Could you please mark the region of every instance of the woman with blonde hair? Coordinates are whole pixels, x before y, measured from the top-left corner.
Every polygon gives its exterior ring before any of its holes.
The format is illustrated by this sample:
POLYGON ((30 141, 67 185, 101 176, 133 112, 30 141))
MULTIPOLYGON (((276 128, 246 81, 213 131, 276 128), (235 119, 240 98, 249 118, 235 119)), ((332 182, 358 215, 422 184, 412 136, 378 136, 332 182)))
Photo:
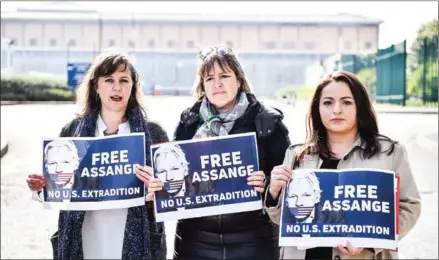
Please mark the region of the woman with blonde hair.
MULTIPOLYGON (((81 110, 77 117, 61 129, 60 137, 94 137, 132 133, 137 132, 145 134, 145 159, 146 165, 151 165, 150 147, 151 143, 164 142, 168 141, 166 133, 159 125, 147 121, 146 114, 142 103, 143 97, 139 84, 139 76, 129 57, 120 52, 104 52, 96 58, 77 91, 77 97, 81 110)), ((166 243, 163 223, 156 223, 151 202, 147 201, 144 205, 136 207, 90 211, 60 211, 58 227, 58 231, 52 238, 55 259, 142 259, 146 260, 155 259, 166 259, 166 243)), ((28 184, 31 190, 40 193, 46 182, 42 176, 33 174, 28 176, 28 184)), ((138 177, 148 185, 148 180, 144 179, 140 170, 145 166, 141 166, 136 172, 138 177)))

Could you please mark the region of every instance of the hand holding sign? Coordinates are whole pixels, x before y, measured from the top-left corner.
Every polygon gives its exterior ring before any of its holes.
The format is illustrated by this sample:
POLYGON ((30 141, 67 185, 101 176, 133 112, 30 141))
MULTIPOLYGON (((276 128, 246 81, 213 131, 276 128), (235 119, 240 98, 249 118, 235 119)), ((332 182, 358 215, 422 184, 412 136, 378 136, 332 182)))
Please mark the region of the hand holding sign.
POLYGON ((43 189, 46 185, 46 183, 44 179, 44 176, 35 174, 32 174, 28 175, 27 181, 29 188, 33 191, 39 191, 43 189))
POLYGON ((247 178, 247 184, 253 186, 255 190, 262 193, 265 189, 265 175, 263 171, 255 171, 257 172, 253 172, 250 174, 252 175, 247 178))
MULTIPOLYGON (((148 189, 151 179, 152 177, 153 179, 152 172, 152 168, 148 166, 140 166, 140 165, 136 167, 136 176, 143 182, 148 189)), ((148 201, 152 201, 153 199, 154 194, 152 192, 148 192, 148 193, 145 200, 148 201)))
POLYGON ((142 166, 138 165, 135 170, 137 178, 138 178, 143 182, 145 183, 146 187, 148 187, 150 180, 153 177, 152 172, 153 171, 151 167, 147 166, 142 166))
POLYGON ((358 254, 364 249, 362 248, 353 247, 349 241, 348 241, 346 245, 346 247, 344 247, 340 245, 337 247, 338 251, 339 251, 344 255, 353 256, 358 254))
POLYGON ((270 184, 269 192, 273 199, 277 199, 282 188, 285 187, 288 181, 292 176, 292 171, 290 168, 283 165, 279 165, 274 167, 271 173, 271 177, 270 184))
POLYGON ((164 183, 158 178, 151 178, 148 189, 148 192, 152 192, 161 191, 163 189, 164 185, 164 183))

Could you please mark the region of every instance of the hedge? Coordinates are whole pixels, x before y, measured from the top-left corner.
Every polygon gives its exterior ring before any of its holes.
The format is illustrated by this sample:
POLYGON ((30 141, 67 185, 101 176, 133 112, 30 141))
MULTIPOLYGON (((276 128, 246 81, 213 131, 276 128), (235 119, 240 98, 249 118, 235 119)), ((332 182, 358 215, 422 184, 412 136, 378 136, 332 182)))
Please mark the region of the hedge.
POLYGON ((51 76, 41 76, 21 74, 10 74, 2 73, 1 78, 1 100, 4 101, 75 101, 75 92, 69 89, 63 77, 51 76))

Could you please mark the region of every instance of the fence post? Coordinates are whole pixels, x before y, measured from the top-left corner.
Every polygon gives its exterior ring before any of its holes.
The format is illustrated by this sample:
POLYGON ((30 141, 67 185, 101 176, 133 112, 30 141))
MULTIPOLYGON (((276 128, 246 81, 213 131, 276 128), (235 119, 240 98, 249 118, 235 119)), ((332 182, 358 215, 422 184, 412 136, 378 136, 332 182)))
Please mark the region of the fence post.
POLYGON ((423 105, 425 105, 426 101, 426 84, 427 64, 426 62, 427 58, 427 40, 425 37, 423 40, 422 53, 423 51, 423 62, 422 60, 423 68, 422 82, 423 96, 423 105))
POLYGON ((406 38, 403 43, 403 48, 404 52, 403 55, 403 75, 404 85, 403 96, 402 105, 404 108, 406 104, 407 92, 406 94, 407 88, 407 80, 406 76, 407 62, 407 57, 406 42, 406 38))

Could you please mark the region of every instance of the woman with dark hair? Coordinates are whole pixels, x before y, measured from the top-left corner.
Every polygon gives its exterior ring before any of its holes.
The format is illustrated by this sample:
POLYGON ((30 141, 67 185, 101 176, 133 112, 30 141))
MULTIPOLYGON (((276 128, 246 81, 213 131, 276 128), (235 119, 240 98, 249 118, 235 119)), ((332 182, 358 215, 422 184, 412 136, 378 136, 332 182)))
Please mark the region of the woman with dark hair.
MULTIPOLYGON (((226 46, 217 46, 200 51, 196 87, 195 92, 197 100, 193 106, 182 112, 180 121, 175 132, 175 140, 185 140, 253 132, 257 134, 259 165, 260 171, 252 173, 248 180, 248 184, 263 195, 265 194, 266 180, 268 181, 272 168, 283 161, 285 149, 289 146, 288 131, 282 122, 283 114, 278 110, 264 106, 251 92, 251 88, 240 62, 230 47, 226 46)), ((178 220, 174 259, 279 259, 278 235, 279 231, 270 221, 267 215, 261 210, 255 211, 217 215, 182 220, 178 220)), ((164 183, 157 179, 153 179, 150 183, 150 191, 157 191, 162 189, 164 183)))
MULTIPOLYGON (((81 109, 80 113, 61 130, 60 137, 94 137, 123 134, 138 132, 145 134, 145 161, 147 165, 151 165, 150 147, 151 143, 164 142, 168 141, 166 133, 159 125, 147 121, 145 112, 143 108, 143 97, 139 84, 139 76, 131 61, 125 54, 117 52, 104 52, 96 58, 77 91, 77 99, 81 109)), ((90 211, 60 211, 57 232, 51 239, 54 252, 54 259, 142 259, 146 260, 155 259, 166 259, 166 243, 163 223, 157 223, 154 218, 152 205, 149 200, 145 205, 136 207, 90 211)), ((39 192, 47 184, 43 176, 33 174, 28 176, 28 184, 31 190, 39 192)), ((137 169, 135 173, 141 173, 137 169)))
MULTIPOLYGON (((408 157, 404 146, 379 133, 376 116, 371 102, 365 87, 351 72, 339 71, 324 77, 315 90, 308 112, 307 121, 307 133, 305 143, 300 145, 294 145, 288 148, 283 164, 275 167, 271 174, 271 181, 265 202, 266 209, 273 223, 279 224, 282 205, 281 201, 286 183, 294 174, 294 169, 336 169, 359 168, 373 168, 393 171, 400 176, 401 183, 400 188, 399 234, 398 239, 402 239, 413 227, 419 218, 421 207, 421 199, 409 165, 408 157)), ((348 242, 346 246, 339 246, 335 248, 318 247, 306 250, 299 250, 295 247, 283 247, 284 258, 293 259, 347 259, 351 258, 360 259, 398 259, 398 252, 377 248, 355 248, 348 242)))

